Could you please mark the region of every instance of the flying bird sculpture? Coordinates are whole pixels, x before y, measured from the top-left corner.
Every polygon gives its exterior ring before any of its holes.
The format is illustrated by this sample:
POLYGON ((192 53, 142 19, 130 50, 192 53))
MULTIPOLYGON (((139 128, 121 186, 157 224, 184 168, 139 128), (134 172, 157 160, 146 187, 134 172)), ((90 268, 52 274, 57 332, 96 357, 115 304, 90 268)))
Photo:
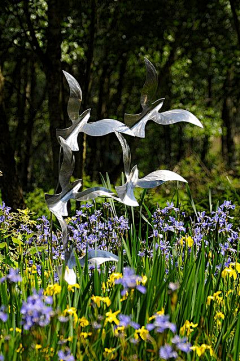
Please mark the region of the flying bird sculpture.
POLYGON ((115 187, 118 195, 122 202, 127 205, 132 206, 138 206, 138 203, 134 195, 134 187, 147 188, 154 188, 158 186, 167 181, 176 181, 187 182, 185 179, 176 173, 168 170, 158 170, 153 172, 149 174, 143 178, 138 178, 138 169, 136 164, 131 170, 131 156, 130 149, 124 137, 119 133, 115 132, 118 138, 122 148, 123 154, 124 171, 127 181, 124 185, 115 187))
POLYGON ((75 159, 71 149, 63 138, 59 136, 59 141, 63 150, 63 159, 60 170, 59 175, 59 182, 62 189, 61 193, 52 195, 46 194, 45 199, 49 209, 57 218, 64 216, 68 216, 67 206, 67 202, 71 199, 75 199, 75 196, 82 184, 82 180, 77 180, 72 183, 71 184, 70 179, 73 173, 75 164, 75 159))
POLYGON ((146 67, 146 79, 143 88, 142 87, 140 102, 143 109, 141 113, 137 114, 125 114, 124 119, 125 123, 129 126, 136 137, 145 138, 145 126, 150 119, 159 124, 166 125, 173 124, 179 122, 187 122, 198 126, 203 127, 200 121, 190 112, 186 110, 178 109, 163 112, 159 112, 164 102, 164 98, 154 101, 154 99, 158 86, 158 78, 156 70, 152 63, 146 58, 144 58, 146 67))
POLYGON ((86 133, 87 135, 94 136, 103 136, 114 132, 115 131, 126 134, 134 136, 133 132, 129 128, 129 127, 117 120, 113 119, 104 119, 93 122, 88 123, 90 116, 91 109, 85 110, 79 117, 79 112, 81 104, 82 98, 82 93, 81 88, 76 79, 71 75, 65 71, 63 71, 67 81, 70 89, 70 93, 67 110, 69 117, 72 121, 72 125, 65 129, 57 129, 56 132, 57 137, 61 136, 61 137, 65 139, 72 151, 78 151, 79 149, 77 139, 80 132, 86 133))
POLYGON ((78 180, 72 183, 71 184, 70 179, 73 173, 75 164, 75 159, 71 149, 66 140, 59 136, 59 141, 61 146, 63 150, 63 159, 60 170, 59 175, 59 183, 62 189, 61 193, 53 195, 46 194, 45 197, 46 202, 49 209, 56 217, 58 220, 62 229, 62 235, 63 245, 65 249, 67 245, 68 236, 67 225, 63 217, 68 216, 67 204, 70 199, 74 199, 78 201, 85 201, 97 198, 98 197, 107 197, 114 198, 115 194, 106 188, 102 187, 93 187, 83 191, 78 193, 78 191, 82 184, 82 180, 78 180))
MULTIPOLYGON (((80 264, 83 268, 85 266, 86 258, 88 262, 88 266, 93 266, 97 265, 98 266, 103 263, 111 261, 113 262, 117 262, 119 261, 119 257, 107 251, 97 250, 92 250, 87 252, 87 254, 80 258, 79 259, 80 264)), ((74 248, 70 246, 70 249, 65 251, 65 263, 66 267, 65 269, 64 278, 68 284, 76 284, 76 275, 73 268, 76 266, 76 261, 74 253, 74 248)), ((59 277, 61 277, 62 271, 62 266, 58 267, 58 271, 59 277)))

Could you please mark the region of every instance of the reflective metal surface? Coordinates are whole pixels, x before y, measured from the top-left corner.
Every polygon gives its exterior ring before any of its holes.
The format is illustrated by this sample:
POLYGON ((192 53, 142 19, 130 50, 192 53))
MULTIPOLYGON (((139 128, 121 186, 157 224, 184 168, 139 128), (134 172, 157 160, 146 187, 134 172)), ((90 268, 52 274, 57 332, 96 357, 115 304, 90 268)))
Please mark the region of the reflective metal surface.
POLYGON ((120 142, 123 152, 123 156, 124 168, 127 181, 124 185, 115 187, 119 197, 124 204, 131 206, 138 206, 138 203, 135 197, 133 192, 135 187, 146 188, 154 188, 162 184, 163 182, 176 180, 174 181, 188 182, 182 177, 174 172, 166 170, 158 170, 153 172, 142 178, 138 178, 138 169, 136 165, 135 165, 130 172, 131 162, 131 158, 130 149, 126 141, 122 135, 115 132, 120 142))
MULTIPOLYGON (((79 261, 82 267, 84 267, 87 257, 88 264, 89 266, 94 265, 99 265, 105 262, 111 261, 118 262, 119 258, 119 257, 107 251, 97 250, 90 250, 92 251, 88 251, 86 255, 81 258, 79 258, 79 261)), ((74 253, 74 248, 72 247, 71 246, 70 250, 65 252, 65 263, 68 268, 71 269, 76 266, 76 261, 74 253)))
POLYGON ((69 128, 63 129, 57 129, 56 131, 56 135, 57 137, 61 136, 65 140, 67 145, 69 146, 72 151, 77 151, 79 150, 78 143, 77 139, 80 132, 84 132, 84 127, 90 117, 90 109, 89 109, 85 111, 78 117, 78 118, 69 128))
POLYGON ((93 122, 87 123, 90 117, 90 109, 86 110, 79 117, 79 112, 81 104, 82 98, 82 93, 81 88, 79 84, 75 78, 67 72, 63 71, 69 86, 70 90, 70 95, 68 103, 68 114, 73 124, 69 128, 63 129, 57 129, 56 134, 58 138, 60 136, 65 139, 72 151, 78 151, 79 149, 77 140, 79 132, 83 132, 90 136, 102 136, 106 135, 115 131, 126 134, 134 136, 134 134, 129 128, 129 127, 117 120, 113 119, 104 119, 93 122))
POLYGON ((82 180, 77 180, 70 184, 70 179, 73 173, 75 161, 74 157, 70 148, 62 137, 59 137, 59 141, 63 150, 63 161, 60 169, 59 176, 59 182, 62 189, 61 193, 53 195, 45 194, 45 199, 49 209, 57 218, 64 216, 68 216, 67 203, 70 199, 74 199, 78 191, 82 184, 82 180))
POLYGON ((70 74, 68 72, 64 71, 63 72, 65 77, 68 83, 70 91, 70 94, 67 109, 68 115, 72 122, 77 121, 79 117, 79 111, 81 106, 82 98, 82 91, 80 86, 76 79, 70 74))
POLYGON ((159 124, 166 125, 173 124, 179 122, 187 122, 198 126, 203 127, 200 121, 191 113, 185 110, 180 109, 176 109, 160 113, 159 112, 164 102, 164 98, 154 101, 154 97, 158 86, 158 79, 156 70, 152 63, 147 59, 145 57, 146 73, 146 80, 141 93, 141 97, 140 102, 143 109, 142 113, 136 114, 125 114, 124 120, 127 125, 132 127, 131 129, 135 136, 143 138, 145 137, 145 126, 150 119, 159 124))

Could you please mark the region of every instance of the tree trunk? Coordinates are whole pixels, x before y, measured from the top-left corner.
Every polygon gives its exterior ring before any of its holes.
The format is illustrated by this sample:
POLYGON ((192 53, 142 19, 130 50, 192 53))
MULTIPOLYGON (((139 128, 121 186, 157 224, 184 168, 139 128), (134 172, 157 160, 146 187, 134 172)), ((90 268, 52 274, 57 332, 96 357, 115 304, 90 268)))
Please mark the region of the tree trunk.
POLYGON ((48 93, 48 103, 50 126, 50 133, 52 146, 53 168, 54 183, 57 183, 58 179, 59 166, 58 166, 60 146, 56 137, 56 128, 64 128, 64 123, 61 110, 61 86, 62 82, 61 59, 61 28, 62 0, 48 0, 48 22, 47 45, 47 59, 46 70, 48 93))
MULTIPOLYGON (((16 170, 16 165, 14 157, 14 153, 10 143, 10 135, 3 100, 1 96, 0 101, 0 169, 2 173, 2 176, 0 176, 0 185, 2 196, 2 200, 9 206, 14 210, 20 208, 24 208, 25 204, 24 203, 22 189, 20 185, 16 170)), ((2 94, 3 86, 3 77, 0 71, 0 94, 2 94)))

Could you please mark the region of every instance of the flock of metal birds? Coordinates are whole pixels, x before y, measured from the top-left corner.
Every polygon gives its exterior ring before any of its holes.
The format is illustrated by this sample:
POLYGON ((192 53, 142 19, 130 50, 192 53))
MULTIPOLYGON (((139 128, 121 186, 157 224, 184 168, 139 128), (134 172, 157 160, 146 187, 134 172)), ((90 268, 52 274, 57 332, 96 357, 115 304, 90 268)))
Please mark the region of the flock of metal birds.
MULTIPOLYGON (((85 201, 99 197, 105 197, 112 198, 128 206, 139 206, 134 194, 134 187, 147 188, 153 188, 158 186, 167 181, 176 181, 187 182, 184 178, 174 172, 167 170, 158 170, 153 172, 142 178, 138 178, 138 169, 136 164, 131 170, 131 155, 129 146, 123 134, 141 138, 145 138, 145 128, 148 121, 152 120, 158 124, 164 125, 168 125, 180 122, 187 122, 198 126, 203 127, 200 121, 191 113, 185 110, 180 109, 176 109, 164 112, 159 112, 165 99, 154 100, 158 85, 158 78, 156 70, 152 63, 145 57, 146 75, 146 79, 141 92, 140 102, 143 110, 138 114, 125 114, 124 118, 125 124, 119 121, 112 119, 104 119, 93 122, 89 122, 91 109, 86 110, 79 116, 82 99, 82 91, 80 85, 74 77, 65 71, 63 72, 70 88, 70 94, 67 109, 68 115, 72 123, 69 128, 56 130, 56 135, 60 144, 60 150, 63 154, 63 158, 59 173, 59 183, 62 189, 61 193, 52 195, 46 194, 45 197, 49 210, 55 215, 59 222, 62 230, 63 247, 66 252, 65 260, 70 272, 74 265, 76 265, 73 255, 73 250, 68 251, 68 235, 67 224, 63 217, 68 217, 67 204, 70 199, 74 199, 78 201, 85 201), (103 187, 94 187, 81 192, 78 191, 82 185, 82 179, 80 179, 70 183, 70 179, 73 173, 75 164, 74 152, 79 150, 77 138, 80 131, 90 136, 103 136, 111 133, 115 133, 122 147, 124 168, 126 179, 126 183, 121 186, 115 187, 117 194, 103 187)), ((90 264, 99 264, 110 260, 117 261, 118 257, 108 252, 95 250, 87 253, 87 259, 90 264)), ((85 258, 81 258, 79 263, 84 266, 85 258)), ((65 279, 67 280, 67 275, 65 272, 65 279)))

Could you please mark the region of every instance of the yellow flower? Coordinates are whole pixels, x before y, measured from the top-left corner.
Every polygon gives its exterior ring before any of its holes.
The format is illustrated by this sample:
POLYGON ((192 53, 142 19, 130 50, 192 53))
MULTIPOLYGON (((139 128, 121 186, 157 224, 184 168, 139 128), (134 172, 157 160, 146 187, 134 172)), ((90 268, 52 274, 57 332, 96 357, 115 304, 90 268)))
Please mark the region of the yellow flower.
POLYGON ((159 315, 164 315, 164 309, 163 306, 161 310, 156 312, 153 316, 149 317, 149 321, 153 320, 154 319, 159 315))
POLYGON ((125 329, 125 327, 123 326, 118 326, 114 331, 114 335, 116 336, 125 335, 124 331, 125 329))
POLYGON ((223 291, 218 291, 214 293, 213 296, 208 296, 207 299, 207 305, 210 305, 211 300, 216 301, 217 301, 218 304, 221 304, 223 300, 223 299, 222 295, 221 297, 219 296, 222 292, 223 291))
POLYGON ((197 352, 198 357, 199 356, 201 356, 206 352, 204 351, 208 350, 210 351, 210 355, 213 356, 214 353, 212 347, 208 345, 204 344, 203 344, 199 346, 192 346, 191 349, 196 352, 197 352))
POLYGON ((236 271, 231 268, 225 268, 222 272, 222 274, 221 274, 223 278, 226 278, 228 275, 230 278, 233 277, 235 281, 237 277, 237 275, 236 271))
POLYGON ((194 331, 194 327, 195 328, 199 325, 197 324, 193 324, 193 322, 191 322, 187 320, 186 320, 184 324, 180 329, 180 335, 182 335, 182 337, 185 333, 185 331, 188 337, 190 333, 194 331))
POLYGON ((148 337, 149 331, 143 326, 142 325, 141 329, 136 330, 135 333, 141 335, 139 336, 143 339, 142 340, 146 341, 148 337))
POLYGON ((89 325, 89 321, 84 317, 83 317, 78 320, 81 327, 85 327, 89 325))
POLYGON ((238 273, 240 273, 240 263, 236 262, 234 263, 230 263, 231 268, 232 267, 236 267, 235 268, 238 273))
POLYGON ((98 308, 100 307, 100 303, 101 301, 105 303, 108 307, 111 305, 111 299, 110 301, 109 297, 94 296, 94 295, 90 298, 92 299, 94 303, 96 303, 98 308))
POLYGON ((90 332, 81 332, 80 335, 81 338, 86 339, 87 337, 92 335, 92 333, 90 332))
POLYGON ((43 347, 39 344, 36 344, 35 347, 36 350, 38 350, 42 348, 43 347))
POLYGON ((221 312, 217 312, 215 316, 213 317, 216 319, 224 319, 225 317, 223 313, 221 312))
POLYGON ((63 311, 64 316, 68 315, 67 314, 71 316, 73 316, 75 324, 78 320, 78 317, 76 313, 76 308, 72 307, 70 308, 68 308, 63 311))
POLYGON ((141 283, 144 285, 146 284, 147 280, 147 276, 145 275, 143 276, 142 277, 141 283))
POLYGON ((16 351, 17 353, 21 353, 25 350, 24 349, 22 345, 22 343, 21 342, 17 350, 16 351))
POLYGON ((194 242, 195 241, 191 238, 193 237, 188 236, 186 237, 182 237, 179 242, 182 247, 184 243, 189 247, 189 248, 193 246, 194 242))
POLYGON ((106 316, 105 325, 108 321, 110 323, 114 322, 117 326, 119 324, 119 320, 116 317, 118 313, 119 315, 120 311, 120 310, 117 311, 113 313, 111 309, 110 311, 106 313, 107 318, 106 316))
POLYGON ((117 349, 114 348, 105 348, 104 351, 103 356, 108 359, 111 360, 116 359, 117 355, 117 354, 115 350, 117 349))
POLYGON ((107 282, 108 287, 114 286, 115 284, 115 280, 121 278, 122 278, 122 273, 112 273, 109 277, 108 281, 107 282))
MULTIPOLYGON (((21 333, 23 331, 21 329, 16 327, 15 330, 17 333, 21 333)), ((10 331, 14 331, 14 328, 10 328, 10 331)))
POLYGON ((106 289, 106 285, 104 281, 102 284, 102 289, 105 294, 106 289))
POLYGON ((57 294, 59 294, 61 291, 61 286, 58 284, 56 283, 52 285, 48 285, 47 288, 44 293, 45 295, 49 295, 51 296, 57 294))
POLYGON ((68 291, 70 291, 74 292, 74 288, 80 289, 80 285, 79 284, 75 284, 71 285, 69 283, 68 287, 68 291))

